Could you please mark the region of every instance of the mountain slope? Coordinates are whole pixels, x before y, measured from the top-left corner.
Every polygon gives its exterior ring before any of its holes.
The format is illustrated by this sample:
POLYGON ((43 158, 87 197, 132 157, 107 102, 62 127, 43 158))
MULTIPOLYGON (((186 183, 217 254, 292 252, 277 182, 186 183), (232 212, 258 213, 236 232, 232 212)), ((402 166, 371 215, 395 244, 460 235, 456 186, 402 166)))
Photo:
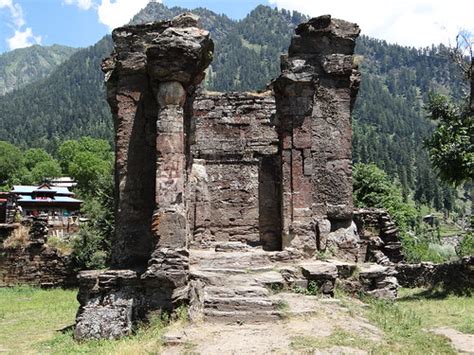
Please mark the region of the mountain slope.
MULTIPOLYGON (((417 200, 434 204, 440 208, 450 203, 452 191, 441 185, 430 166, 423 144, 423 139, 431 132, 433 125, 426 117, 423 106, 430 90, 436 90, 451 94, 458 98, 462 96, 463 84, 455 67, 446 54, 446 48, 442 46, 420 49, 408 48, 361 36, 356 49, 363 74, 362 84, 354 112, 354 162, 374 162, 400 182, 406 194, 413 191, 417 200)), ((49 77, 0 98, 0 140, 7 140, 19 145, 45 147, 51 149, 61 140, 86 135, 112 139, 112 120, 105 98, 105 91, 100 70, 100 59, 110 54, 112 47, 110 37, 105 37, 96 45, 79 51, 57 68, 49 77)), ((209 29, 215 42, 215 55, 205 83, 208 89, 222 91, 259 90, 279 74, 279 55, 287 51, 294 27, 307 18, 297 12, 281 11, 263 6, 259 6, 241 21, 234 21, 223 15, 218 15, 206 9, 192 10, 200 16, 204 27, 209 29)), ((181 8, 168 8, 158 3, 151 3, 133 18, 132 23, 148 22, 170 18, 186 10, 181 8)))
POLYGON ((50 150, 60 141, 70 138, 75 138, 86 135, 111 139, 112 135, 112 128, 109 109, 105 99, 105 94, 103 86, 103 76, 100 70, 100 64, 103 57, 112 50, 112 42, 109 35, 93 46, 78 51, 63 63, 46 78, 10 93, 0 98, 0 140, 6 140, 22 146, 44 147, 50 150))
POLYGON ((59 65, 69 58, 77 49, 69 47, 57 45, 49 46, 43 46, 35 45, 27 48, 17 49, 0 55, 0 96, 9 92, 22 87, 30 83, 46 77, 59 65))

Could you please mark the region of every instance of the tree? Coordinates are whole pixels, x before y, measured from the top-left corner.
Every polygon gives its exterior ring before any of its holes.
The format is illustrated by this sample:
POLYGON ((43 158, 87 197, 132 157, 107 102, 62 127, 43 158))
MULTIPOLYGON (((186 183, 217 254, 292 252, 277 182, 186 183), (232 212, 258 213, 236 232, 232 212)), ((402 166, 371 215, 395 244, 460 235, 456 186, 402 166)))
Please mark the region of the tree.
POLYGON ((4 189, 9 189, 10 186, 19 175, 24 168, 24 162, 22 154, 19 148, 7 142, 0 141, 0 185, 4 189))
POLYGON ((43 149, 39 148, 30 148, 25 151, 23 155, 24 159, 25 167, 30 170, 31 170, 39 163, 53 160, 53 157, 49 154, 43 149))
POLYGON ((112 236, 114 232, 114 184, 112 175, 104 175, 98 179, 95 187, 94 194, 86 194, 81 210, 82 215, 87 216, 89 221, 81 226, 81 231, 74 241, 73 252, 71 256, 74 267, 78 270, 103 268, 107 266, 109 261, 112 236))
POLYGON ((44 182, 48 178, 58 177, 62 175, 62 170, 57 160, 56 160, 42 148, 31 148, 24 152, 23 156, 25 168, 21 174, 20 181, 25 184, 38 184, 44 182))
POLYGON ((474 61, 473 34, 463 30, 456 38, 456 46, 450 50, 450 55, 453 61, 463 73, 465 78, 470 81, 470 93, 466 104, 453 104, 450 99, 438 94, 430 95, 428 110, 431 119, 435 120, 438 124, 437 128, 433 134, 424 144, 428 147, 431 162, 437 169, 440 177, 450 184, 457 185, 472 179, 474 175, 474 61))
POLYGON ((87 191, 91 191, 94 190, 95 185, 100 177, 106 175, 110 175, 112 166, 111 161, 102 159, 92 152, 84 151, 77 153, 69 165, 69 174, 76 179, 80 188, 87 191))
POLYGON ((48 178, 52 178, 61 176, 62 172, 61 168, 59 164, 56 160, 52 159, 51 160, 43 161, 35 165, 31 171, 31 175, 33 182, 37 184, 43 182, 48 178))
POLYGON ((78 187, 84 191, 93 192, 98 180, 103 176, 112 174, 113 160, 113 154, 109 143, 105 140, 88 137, 83 137, 78 140, 69 140, 64 142, 59 149, 59 157, 61 166, 67 174, 75 178, 78 182, 78 187))
POLYGON ((458 185, 471 179, 474 175, 474 116, 467 107, 457 107, 447 97, 437 94, 431 94, 427 109, 430 113, 430 118, 436 121, 438 125, 431 137, 424 142, 428 149, 431 162, 438 172, 441 179, 451 184, 458 185))
POLYGON ((452 59, 457 65, 461 70, 467 80, 470 80, 470 87, 469 106, 470 116, 474 115, 474 34, 467 31, 461 31, 456 37, 456 46, 450 50, 450 54, 452 59))
POLYGON ((374 164, 361 164, 354 164, 353 175, 353 193, 356 206, 361 207, 373 207, 386 209, 401 229, 406 230, 416 222, 416 211, 411 200, 407 204, 403 200, 401 189, 391 181, 386 173, 374 164))

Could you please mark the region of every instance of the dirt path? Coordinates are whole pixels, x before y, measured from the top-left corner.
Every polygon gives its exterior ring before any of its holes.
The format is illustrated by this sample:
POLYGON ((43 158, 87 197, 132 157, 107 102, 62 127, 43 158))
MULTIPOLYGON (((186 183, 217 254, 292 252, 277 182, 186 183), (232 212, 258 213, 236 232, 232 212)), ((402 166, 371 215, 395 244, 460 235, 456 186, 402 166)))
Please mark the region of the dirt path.
MULTIPOLYGON (((324 354, 367 354, 364 350, 355 346, 360 342, 362 345, 368 342, 379 342, 382 338, 382 332, 371 324, 367 320, 357 316, 353 316, 349 310, 333 300, 323 300, 306 296, 305 308, 309 301, 316 311, 312 314, 303 316, 295 316, 275 322, 256 324, 244 324, 206 323, 194 324, 169 330, 165 337, 168 344, 164 349, 163 354, 180 354, 187 353, 210 354, 263 354, 274 353, 279 354, 298 353, 305 350, 313 350, 318 343, 323 347, 315 353, 324 354), (346 337, 353 338, 353 346, 337 346, 331 342, 331 337, 335 334, 342 334, 346 337), (321 338, 326 340, 321 343, 321 338)), ((293 311, 297 311, 298 303, 302 296, 294 297, 289 303, 293 311)))

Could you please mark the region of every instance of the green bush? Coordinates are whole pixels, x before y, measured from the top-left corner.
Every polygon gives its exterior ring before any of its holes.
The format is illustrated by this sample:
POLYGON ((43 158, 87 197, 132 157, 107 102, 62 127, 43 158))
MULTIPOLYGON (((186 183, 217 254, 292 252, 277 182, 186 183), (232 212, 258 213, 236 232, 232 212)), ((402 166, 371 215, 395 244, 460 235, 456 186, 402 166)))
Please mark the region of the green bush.
POLYGON ((470 232, 464 236, 459 246, 459 250, 458 253, 460 257, 474 255, 474 233, 470 232))
POLYGON ((417 214, 413 201, 404 202, 402 192, 399 186, 392 182, 386 173, 374 164, 364 164, 360 163, 354 165, 353 174, 353 190, 354 202, 357 207, 373 207, 386 209, 396 223, 400 230, 405 231, 413 229, 417 221, 417 214))

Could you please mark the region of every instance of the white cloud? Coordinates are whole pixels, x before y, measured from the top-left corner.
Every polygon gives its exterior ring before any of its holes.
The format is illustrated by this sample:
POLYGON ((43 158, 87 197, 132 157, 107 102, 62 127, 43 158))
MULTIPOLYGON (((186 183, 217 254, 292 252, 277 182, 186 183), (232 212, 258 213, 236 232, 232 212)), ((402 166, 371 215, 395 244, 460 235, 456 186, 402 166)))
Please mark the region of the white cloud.
MULTIPOLYGON (((151 1, 162 2, 162 0, 64 0, 63 4, 76 6, 82 10, 86 10, 93 9, 97 11, 98 18, 99 22, 107 26, 111 30, 117 27, 124 25, 131 20, 132 17, 142 9, 151 1)), ((9 1, 7 0, 0 0, 1 1, 9 1)))
POLYGON ((69 5, 74 5, 78 7, 79 9, 84 10, 88 10, 93 7, 93 1, 91 0, 65 0, 64 3, 64 4, 69 5))
POLYGON ((32 29, 29 27, 23 29, 26 23, 21 6, 17 3, 14 3, 13 0, 0 0, 0 9, 7 9, 10 13, 11 18, 11 22, 10 26, 14 31, 14 35, 11 37, 6 39, 10 49, 14 49, 27 47, 32 45, 41 43, 42 37, 34 35, 32 29))
POLYGON ((23 16, 23 12, 21 6, 18 4, 13 3, 12 0, 0 0, 0 9, 2 8, 6 8, 10 11, 11 17, 13 22, 16 27, 20 27, 24 25, 25 21, 23 16))
POLYGON ((7 39, 7 42, 11 50, 30 46, 34 44, 40 44, 43 37, 33 35, 32 28, 28 27, 24 30, 15 30, 15 34, 10 38, 7 39))
POLYGON ((417 47, 428 46, 433 43, 437 44, 441 42, 447 44, 453 43, 458 32, 463 29, 474 32, 473 21, 474 1, 458 0, 386 0, 382 1, 364 0, 341 0, 337 1, 317 0, 268 0, 270 4, 274 4, 278 7, 298 11, 313 16, 317 16, 325 14, 330 14, 334 17, 358 23, 363 33, 372 37, 387 40, 388 42, 417 47))
POLYGON ((98 10, 99 22, 107 26, 111 30, 117 27, 121 26, 125 24, 136 14, 148 4, 151 0, 101 0, 101 4, 98 6, 98 10))

